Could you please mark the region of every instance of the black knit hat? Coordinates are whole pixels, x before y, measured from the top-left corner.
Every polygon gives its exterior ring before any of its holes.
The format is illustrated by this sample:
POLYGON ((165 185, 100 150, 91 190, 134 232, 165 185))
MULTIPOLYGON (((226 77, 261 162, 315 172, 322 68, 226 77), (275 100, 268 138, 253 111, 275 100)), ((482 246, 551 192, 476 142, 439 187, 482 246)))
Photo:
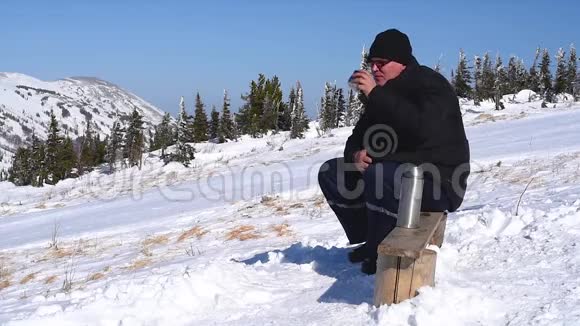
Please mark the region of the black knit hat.
POLYGON ((407 65, 412 60, 412 48, 408 36, 396 29, 389 29, 377 35, 369 50, 369 58, 380 58, 392 60, 402 64, 407 65))

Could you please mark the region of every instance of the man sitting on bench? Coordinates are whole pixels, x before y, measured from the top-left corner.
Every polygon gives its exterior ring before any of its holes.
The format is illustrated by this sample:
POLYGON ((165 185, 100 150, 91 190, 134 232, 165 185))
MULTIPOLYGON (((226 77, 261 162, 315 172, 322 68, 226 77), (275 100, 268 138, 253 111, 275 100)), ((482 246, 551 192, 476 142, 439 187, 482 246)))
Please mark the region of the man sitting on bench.
POLYGON ((464 129, 457 96, 446 78, 428 67, 419 65, 413 55, 408 36, 395 29, 390 29, 377 35, 369 51, 368 62, 372 70, 372 75, 365 71, 355 71, 349 80, 365 95, 366 108, 345 144, 344 157, 329 160, 321 166, 318 176, 320 187, 330 206, 336 214, 351 244, 366 243, 349 253, 349 261, 362 262, 361 271, 373 275, 376 271, 377 247, 396 225, 401 174, 401 168, 408 163, 422 166, 425 171, 421 210, 434 212, 455 211, 463 201, 469 169, 469 146, 464 129))

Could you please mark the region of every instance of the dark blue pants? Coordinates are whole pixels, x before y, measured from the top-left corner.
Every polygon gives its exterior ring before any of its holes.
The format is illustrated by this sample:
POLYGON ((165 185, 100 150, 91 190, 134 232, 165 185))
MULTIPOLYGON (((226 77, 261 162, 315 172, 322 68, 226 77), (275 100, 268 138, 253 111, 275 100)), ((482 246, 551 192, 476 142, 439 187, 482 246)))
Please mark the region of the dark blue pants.
MULTIPOLYGON (((395 190, 399 190, 400 180, 395 180, 395 172, 401 163, 388 161, 372 164, 362 173, 355 170, 353 163, 345 163, 343 158, 335 158, 324 163, 320 168, 318 176, 319 185, 330 206, 337 216, 351 244, 366 242, 367 255, 372 258, 376 258, 378 244, 396 227, 396 216, 398 209, 398 193, 395 197, 395 190)), ((450 210, 450 203, 445 192, 434 190, 433 180, 426 174, 424 183, 421 210, 434 212, 450 210)))

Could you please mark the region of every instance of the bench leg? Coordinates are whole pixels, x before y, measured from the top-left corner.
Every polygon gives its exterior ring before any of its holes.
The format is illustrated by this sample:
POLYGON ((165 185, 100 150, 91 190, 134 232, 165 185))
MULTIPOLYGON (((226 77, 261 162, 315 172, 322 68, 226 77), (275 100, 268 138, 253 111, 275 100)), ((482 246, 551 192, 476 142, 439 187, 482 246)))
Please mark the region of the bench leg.
POLYGON ((416 260, 404 257, 379 255, 377 262, 377 272, 375 278, 375 284, 374 303, 376 307, 385 304, 389 305, 395 303, 395 304, 416 296, 419 288, 423 286, 433 286, 436 263, 436 252, 429 250, 425 250, 420 258, 416 260))
POLYGON ((375 306, 379 306, 385 304, 389 305, 395 302, 396 282, 398 271, 397 267, 400 257, 394 256, 379 255, 377 261, 377 269, 375 277, 375 283, 374 302, 375 306))

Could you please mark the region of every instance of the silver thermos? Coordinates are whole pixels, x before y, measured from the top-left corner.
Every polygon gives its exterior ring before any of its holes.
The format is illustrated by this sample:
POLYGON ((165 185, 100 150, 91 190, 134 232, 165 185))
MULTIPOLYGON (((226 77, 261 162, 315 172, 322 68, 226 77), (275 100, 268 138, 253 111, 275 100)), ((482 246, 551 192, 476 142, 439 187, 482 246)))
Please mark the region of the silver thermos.
POLYGON ((418 228, 420 223, 420 216, 424 179, 422 168, 415 166, 404 171, 401 182, 401 188, 398 212, 397 227, 414 229, 412 228, 418 228))

